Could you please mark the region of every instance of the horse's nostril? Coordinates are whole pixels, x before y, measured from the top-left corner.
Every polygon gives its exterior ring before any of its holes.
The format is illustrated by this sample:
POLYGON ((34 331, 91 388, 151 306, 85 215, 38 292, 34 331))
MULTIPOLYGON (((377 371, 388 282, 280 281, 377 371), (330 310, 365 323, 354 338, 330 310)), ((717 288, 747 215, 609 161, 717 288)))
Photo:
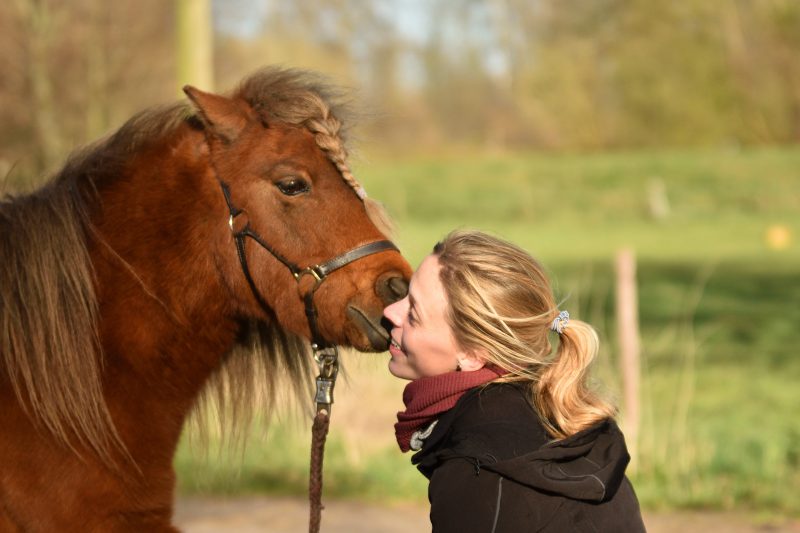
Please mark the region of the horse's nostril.
POLYGON ((398 277, 393 277, 388 280, 388 284, 391 292, 394 297, 395 297, 395 301, 403 298, 407 295, 408 291, 408 282, 404 278, 398 277))
POLYGON ((389 305, 405 297, 408 291, 408 282, 403 278, 395 274, 390 277, 386 277, 377 281, 376 286, 376 292, 385 305, 389 305))

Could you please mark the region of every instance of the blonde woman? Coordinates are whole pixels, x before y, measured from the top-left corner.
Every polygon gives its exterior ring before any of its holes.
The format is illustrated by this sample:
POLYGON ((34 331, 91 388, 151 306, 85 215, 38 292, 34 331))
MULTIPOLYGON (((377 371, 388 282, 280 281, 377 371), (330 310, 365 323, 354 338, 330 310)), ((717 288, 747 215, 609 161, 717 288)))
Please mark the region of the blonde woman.
POLYGON ((460 231, 449 234, 422 263, 411 279, 408 296, 386 308, 383 315, 392 323, 389 370, 396 377, 411 380, 402 394, 406 409, 399 413, 395 431, 401 451, 416 451, 411 460, 429 480, 430 515, 434 533, 511 532, 544 531, 638 532, 644 529, 636 496, 624 473, 629 459, 624 439, 613 419, 616 409, 587 386, 587 369, 598 351, 597 333, 587 324, 571 318, 559 308, 542 267, 519 247, 484 233, 460 231))

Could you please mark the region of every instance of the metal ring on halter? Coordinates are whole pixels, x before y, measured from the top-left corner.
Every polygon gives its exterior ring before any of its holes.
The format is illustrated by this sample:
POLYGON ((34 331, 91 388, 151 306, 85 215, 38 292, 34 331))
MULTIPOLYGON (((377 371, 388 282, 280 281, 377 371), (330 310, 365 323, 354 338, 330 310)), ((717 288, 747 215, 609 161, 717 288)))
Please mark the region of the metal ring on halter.
POLYGON ((324 274, 319 271, 320 265, 313 265, 292 273, 295 279, 295 280, 299 281, 303 276, 308 274, 312 275, 315 279, 317 283, 321 282, 324 278, 324 274))

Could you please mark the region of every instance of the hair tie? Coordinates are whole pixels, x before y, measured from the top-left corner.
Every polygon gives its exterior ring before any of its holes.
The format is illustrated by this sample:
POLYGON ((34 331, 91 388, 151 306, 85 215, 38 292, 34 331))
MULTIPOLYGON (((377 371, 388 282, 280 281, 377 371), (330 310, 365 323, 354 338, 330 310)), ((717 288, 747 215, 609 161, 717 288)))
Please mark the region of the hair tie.
POLYGON ((568 311, 561 311, 557 317, 553 321, 550 327, 551 330, 557 332, 560 336, 568 325, 570 316, 568 311))

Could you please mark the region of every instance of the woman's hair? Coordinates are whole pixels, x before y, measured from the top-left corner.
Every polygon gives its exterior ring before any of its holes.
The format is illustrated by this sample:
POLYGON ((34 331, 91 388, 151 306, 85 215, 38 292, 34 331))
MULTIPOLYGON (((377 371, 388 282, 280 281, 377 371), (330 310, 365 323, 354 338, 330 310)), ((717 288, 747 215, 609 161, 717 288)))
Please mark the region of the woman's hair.
POLYGON ((551 324, 560 314, 549 281, 541 265, 522 249, 501 239, 476 231, 454 231, 433 248, 441 266, 440 278, 448 298, 448 320, 460 347, 467 351, 479 352, 488 362, 509 371, 503 381, 529 381, 532 401, 547 431, 555 438, 564 438, 616 414, 616 408, 588 387, 588 368, 598 352, 598 337, 592 326, 572 318, 559 336, 559 345, 554 354, 549 338, 551 324))

